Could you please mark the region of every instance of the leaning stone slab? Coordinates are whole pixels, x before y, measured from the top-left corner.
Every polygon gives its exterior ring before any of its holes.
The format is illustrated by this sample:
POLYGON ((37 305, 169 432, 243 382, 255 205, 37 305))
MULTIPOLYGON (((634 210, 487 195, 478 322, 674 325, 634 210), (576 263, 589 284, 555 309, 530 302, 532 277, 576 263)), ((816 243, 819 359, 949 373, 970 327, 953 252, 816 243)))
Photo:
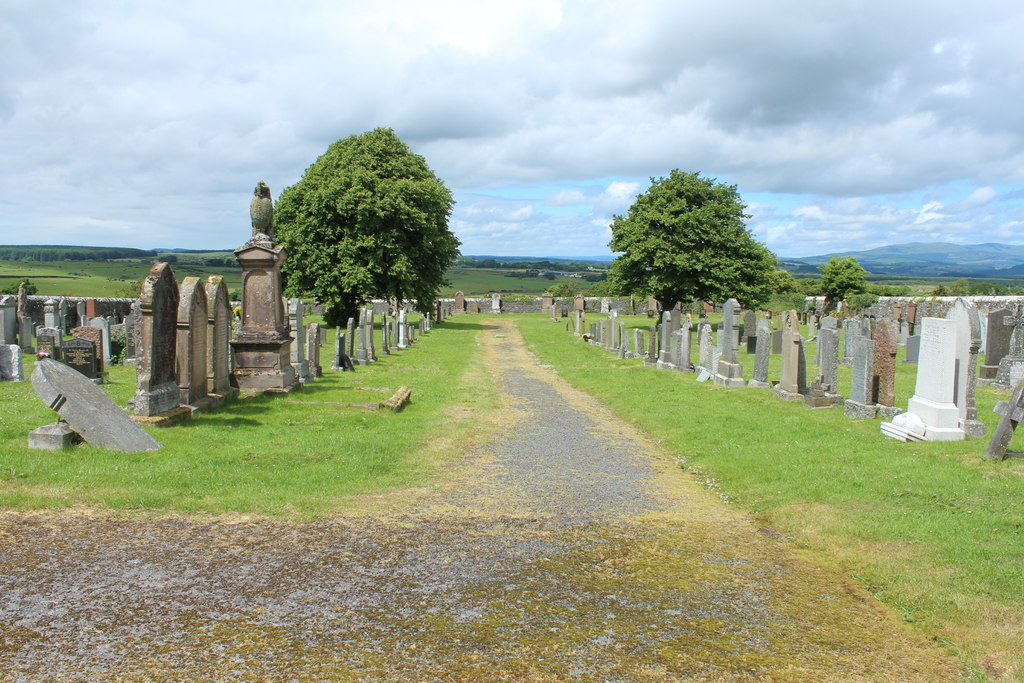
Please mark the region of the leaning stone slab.
POLYGON ((105 448, 127 452, 150 451, 158 449, 162 446, 133 421, 108 397, 106 393, 77 371, 59 362, 44 358, 39 360, 31 377, 33 387, 40 399, 59 414, 86 442, 105 448))

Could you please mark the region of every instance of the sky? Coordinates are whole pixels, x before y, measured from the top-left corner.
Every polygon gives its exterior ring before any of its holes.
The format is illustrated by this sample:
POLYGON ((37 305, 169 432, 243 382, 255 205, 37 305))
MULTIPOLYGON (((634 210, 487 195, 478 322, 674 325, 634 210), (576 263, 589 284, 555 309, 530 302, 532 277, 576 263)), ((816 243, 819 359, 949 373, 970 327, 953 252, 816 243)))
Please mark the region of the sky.
POLYGON ((121 0, 0 0, 0 244, 63 244, 155 248, 235 248, 250 237, 248 206, 256 182, 267 181, 275 197, 336 140, 380 127, 392 128, 451 189, 457 201, 449 224, 467 255, 609 256, 610 222, 656 179, 680 168, 735 185, 748 207, 750 232, 779 256, 795 257, 866 249, 905 242, 1024 243, 1024 5, 1017 0, 884 0, 735 0, 725 3, 702 0, 522 0, 346 1, 181 0, 170 4, 121 0))

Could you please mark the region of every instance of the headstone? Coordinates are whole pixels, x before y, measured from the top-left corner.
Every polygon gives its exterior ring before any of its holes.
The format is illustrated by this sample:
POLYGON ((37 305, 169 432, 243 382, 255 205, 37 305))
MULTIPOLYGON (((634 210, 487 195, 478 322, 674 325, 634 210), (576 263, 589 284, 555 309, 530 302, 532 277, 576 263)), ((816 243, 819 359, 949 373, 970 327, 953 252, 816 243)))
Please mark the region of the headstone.
POLYGON ((841 360, 842 364, 850 365, 851 359, 856 344, 856 340, 862 335, 862 330, 860 321, 856 319, 850 319, 848 318, 843 320, 843 354, 841 360))
POLYGON ((553 296, 549 293, 544 293, 541 298, 541 309, 544 311, 550 311, 551 307, 553 306, 554 302, 553 296))
MULTIPOLYGON (((86 340, 93 344, 94 348, 94 361, 97 366, 96 373, 102 372, 105 368, 106 364, 103 360, 103 332, 100 328, 89 325, 84 327, 76 327, 71 331, 74 339, 81 339, 86 340)), ((99 375, 92 375, 92 379, 99 375)), ((66 358, 62 359, 67 362, 66 358)))
MULTIPOLYGON (((125 358, 126 362, 134 362, 137 360, 141 318, 140 311, 139 301, 137 300, 132 303, 128 316, 125 321, 125 335, 126 339, 125 354, 125 358)), ((230 303, 229 305, 228 316, 229 314, 228 322, 230 327, 230 303)))
POLYGON ((670 311, 665 311, 662 316, 662 322, 659 331, 659 342, 658 363, 659 367, 670 363, 669 352, 671 329, 670 316, 670 311))
POLYGON ((602 297, 600 303, 600 312, 603 314, 608 314, 610 311, 610 297, 602 297))
POLYGON ((473 301, 469 303, 469 312, 476 314, 480 313, 480 306, 478 301, 473 301))
POLYGON ((574 310, 581 312, 581 313, 585 311, 585 299, 583 294, 577 294, 574 298, 574 310))
POLYGON ((312 377, 318 378, 323 376, 320 360, 320 352, 321 346, 320 342, 321 334, 320 324, 317 322, 309 322, 307 332, 307 341, 309 372, 312 377))
POLYGON ((346 342, 343 346, 344 351, 344 355, 350 359, 354 357, 356 342, 355 336, 356 322, 354 318, 350 317, 347 321, 346 330, 344 337, 346 342))
POLYGON ((643 330, 639 328, 633 328, 633 342, 634 356, 638 358, 643 358, 646 353, 644 334, 643 330))
POLYGON ((5 345, 16 344, 18 335, 17 300, 15 296, 9 295, 0 295, 0 345, 5 345))
POLYGON ((757 321, 757 316, 754 310, 747 309, 747 310, 743 312, 743 341, 746 341, 752 338, 756 339, 757 321))
POLYGON ((985 425, 977 419, 977 413, 975 397, 977 363, 980 346, 979 322, 976 307, 960 296, 946 314, 946 318, 957 323, 957 336, 956 340, 957 358, 956 388, 954 401, 959 411, 960 426, 964 433, 965 438, 984 438, 986 431, 985 425))
POLYGON ((796 311, 792 310, 786 313, 786 323, 783 331, 782 366, 780 381, 773 391, 778 398, 788 401, 802 401, 807 393, 806 370, 806 363, 804 341, 799 331, 799 321, 796 311))
POLYGON ((61 417, 87 442, 104 448, 126 452, 150 451, 158 449, 162 446, 127 416, 121 408, 114 404, 104 391, 75 370, 61 363, 45 358, 38 361, 31 377, 33 387, 44 404, 57 411, 61 417))
POLYGON ((782 353, 783 345, 783 330, 773 330, 771 338, 771 351, 772 355, 779 355, 782 353))
POLYGON ((97 317, 99 314, 98 304, 97 300, 93 298, 89 298, 84 302, 85 310, 85 315, 90 319, 97 317))
POLYGON ((68 320, 68 304, 66 298, 60 297, 58 300, 57 316, 58 320, 58 329, 60 329, 63 335, 69 329, 68 320))
MULTIPOLYGON (((98 357, 96 344, 91 340, 80 337, 76 337, 63 343, 63 362, 91 380, 100 380, 100 365, 98 357)), ((76 328, 77 331, 86 328, 76 328)))
POLYGON ((959 408, 955 405, 957 365, 957 322, 952 320, 927 317, 922 319, 920 325, 921 341, 915 394, 908 402, 908 410, 896 416, 892 422, 882 422, 881 429, 883 434, 901 440, 955 441, 964 439, 964 433, 960 426, 959 408))
POLYGON ((715 384, 723 386, 734 387, 744 386, 742 367, 738 360, 737 348, 739 325, 739 305, 736 299, 731 298, 723 304, 723 319, 719 334, 719 348, 721 355, 714 380, 715 384))
POLYGON ((919 359, 920 347, 920 343, 921 339, 919 335, 912 335, 907 338, 906 347, 906 356, 903 362, 905 364, 917 364, 919 359))
POLYGON ((860 419, 873 419, 877 413, 877 405, 873 395, 874 387, 874 381, 875 341, 867 337, 858 335, 853 341, 850 351, 851 355, 849 360, 852 368, 852 378, 850 396, 844 403, 844 414, 848 417, 860 419))
POLYGON ((56 298, 50 298, 45 301, 43 305, 44 315, 44 327, 57 329, 62 336, 63 333, 63 327, 59 321, 58 302, 56 298))
POLYGON ((580 336, 581 334, 582 312, 578 309, 574 311, 574 336, 580 336))
POLYGON ((999 369, 999 361, 1010 352, 1010 341, 1014 333, 1013 325, 1003 325, 1008 315, 1012 314, 1009 308, 998 308, 988 313, 986 324, 985 345, 985 362, 978 371, 978 379, 987 383, 993 381, 999 369))
POLYGON ((176 348, 177 378, 181 405, 199 406, 208 394, 207 354, 207 337, 208 321, 205 283, 195 276, 189 276, 184 279, 181 285, 177 321, 177 344, 176 348))
POLYGON ((1008 353, 999 361, 994 384, 1007 389, 1012 389, 1024 382, 1024 307, 1018 304, 1014 306, 1013 313, 1004 317, 1003 325, 1012 329, 1008 353))
POLYGON ((27 314, 19 319, 19 343, 23 352, 28 353, 34 353, 35 351, 32 319, 27 314))
POLYGON ((712 329, 710 324, 706 322, 702 322, 698 324, 698 351, 699 365, 713 376, 712 370, 714 365, 714 351, 712 329))
POLYGON ((180 394, 176 380, 176 335, 179 292, 170 264, 161 262, 153 265, 143 283, 140 299, 140 341, 138 350, 137 385, 135 394, 129 403, 132 413, 138 416, 151 417, 178 408, 180 394))
POLYGON ((620 344, 618 317, 617 311, 612 311, 609 315, 608 321, 609 329, 611 333, 609 339, 609 349, 615 351, 619 350, 620 344))
POLYGON ((289 326, 292 337, 290 362, 296 377, 300 383, 306 383, 311 380, 310 371, 306 355, 306 329, 304 321, 304 310, 301 298, 289 298, 286 302, 289 326))
POLYGON ((209 276, 204 284, 207 301, 207 387, 209 392, 221 397, 231 396, 236 390, 231 385, 230 350, 231 319, 232 314, 227 287, 221 276, 209 276))
POLYGON ((101 317, 97 317, 88 322, 89 326, 93 327, 101 331, 101 336, 100 349, 102 356, 102 361, 105 367, 110 364, 111 356, 111 343, 110 324, 108 320, 101 317))
POLYGON ((62 338, 59 331, 55 328, 47 327, 40 327, 36 332, 36 353, 45 353, 55 360, 61 360, 61 348, 62 338))
POLYGON ((494 293, 491 296, 491 313, 496 314, 501 313, 501 299, 500 294, 494 293))
POLYGON ((16 344, 0 344, 0 381, 10 381, 19 382, 24 381, 24 375, 22 354, 20 346, 16 344))
POLYGON ((230 341, 234 359, 234 383, 240 390, 263 391, 289 391, 297 385, 294 369, 291 364, 291 337, 282 297, 281 268, 287 256, 284 247, 276 245, 273 238, 273 204, 269 187, 261 181, 256 187, 250 209, 252 232, 251 239, 235 250, 234 254, 242 270, 242 327, 230 341))
POLYGON ((464 294, 460 290, 454 294, 454 307, 453 314, 462 314, 466 313, 466 303, 464 294))
POLYGON ((874 349, 873 370, 874 380, 873 393, 875 402, 882 417, 886 419, 892 419, 899 411, 895 406, 895 387, 896 357, 898 346, 896 323, 886 317, 877 322, 873 335, 874 349))
POLYGON ((658 315, 659 307, 657 299, 654 297, 649 297, 646 306, 646 313, 649 318, 653 317, 658 315))
POLYGON ((692 371, 692 355, 693 335, 692 322, 688 315, 682 322, 680 339, 679 370, 692 371))
MULTIPOLYGON (((841 403, 843 398, 838 389, 839 341, 839 333, 835 326, 830 327, 823 325, 818 332, 817 350, 823 391, 834 403, 841 403)), ((831 320, 835 322, 835 318, 826 318, 822 320, 831 320)))
POLYGON ((748 382, 749 387, 769 388, 768 374, 772 331, 768 321, 759 318, 756 322, 756 342, 755 363, 753 379, 748 382))

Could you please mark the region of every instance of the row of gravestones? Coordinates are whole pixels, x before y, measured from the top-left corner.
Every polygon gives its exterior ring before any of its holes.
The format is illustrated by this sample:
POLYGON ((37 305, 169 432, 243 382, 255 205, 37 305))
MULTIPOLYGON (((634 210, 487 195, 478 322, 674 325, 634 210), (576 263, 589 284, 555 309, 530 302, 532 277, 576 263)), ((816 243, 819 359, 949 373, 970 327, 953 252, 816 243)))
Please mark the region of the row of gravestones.
MULTIPOLYGON (((644 344, 644 330, 633 329, 633 352, 629 351, 625 325, 613 311, 607 319, 591 324, 587 339, 625 357, 640 357, 657 367, 698 371, 698 381, 712 380, 724 386, 774 387, 775 395, 785 400, 802 400, 810 407, 830 407, 841 403, 848 417, 871 418, 879 414, 894 421, 882 423, 883 434, 903 439, 946 440, 985 436, 985 425, 977 419, 974 397, 979 350, 985 338, 986 361, 981 370, 992 379, 981 378, 1009 390, 1024 382, 1024 313, 998 310, 985 315, 964 299, 958 299, 943 319, 925 317, 920 324, 920 335, 910 321, 851 319, 843 321, 843 354, 839 348, 839 320, 829 317, 813 320, 812 331, 817 328, 817 353, 815 361, 820 373, 809 382, 800 319, 794 310, 784 315, 784 330, 772 330, 769 322, 750 311, 743 314, 744 324, 741 333, 739 304, 732 299, 722 306, 723 318, 718 330, 718 344, 713 343, 712 327, 703 317, 697 326, 699 362, 694 366, 690 361, 693 335, 689 316, 675 325, 669 312, 664 313, 662 326, 649 328, 649 343, 644 344), (906 339, 909 363, 918 363, 917 386, 904 414, 895 405, 895 357, 901 339, 906 339), (738 356, 739 343, 746 336, 748 350, 755 353, 754 378, 744 383, 738 356), (850 364, 853 378, 848 398, 844 400, 837 387, 838 364, 850 364), (782 367, 780 379, 774 384, 767 379, 769 353, 782 353, 782 367)), ((1008 416, 1013 407, 1002 406, 1001 411, 1008 416)))
MULTIPOLYGON (((489 308, 486 304, 482 307, 479 299, 467 299, 463 292, 459 291, 455 293, 451 310, 453 314, 480 313, 484 312, 495 313, 502 313, 502 303, 500 294, 492 294, 489 299, 489 308)), ((556 297, 546 293, 540 297, 540 310, 546 313, 552 311, 552 318, 558 317, 552 309, 556 306, 556 297)), ((586 299, 583 294, 576 294, 572 302, 572 311, 584 312, 586 308, 586 299)), ((612 298, 603 296, 600 300, 600 313, 608 313, 612 312, 612 298)), ((568 309, 563 312, 568 316, 568 309)))
MULTIPOLYGON (((378 361, 377 346, 374 336, 376 327, 374 307, 362 307, 357 318, 349 318, 345 329, 338 327, 336 331, 334 361, 330 369, 340 371, 353 370, 355 365, 366 365, 378 361)), ((423 315, 416 326, 407 321, 407 313, 404 307, 390 306, 381 312, 380 335, 380 352, 386 355, 397 349, 404 349, 417 342, 417 334, 424 335, 432 329, 434 319, 442 321, 445 315, 443 307, 438 303, 433 319, 430 315, 423 315)))

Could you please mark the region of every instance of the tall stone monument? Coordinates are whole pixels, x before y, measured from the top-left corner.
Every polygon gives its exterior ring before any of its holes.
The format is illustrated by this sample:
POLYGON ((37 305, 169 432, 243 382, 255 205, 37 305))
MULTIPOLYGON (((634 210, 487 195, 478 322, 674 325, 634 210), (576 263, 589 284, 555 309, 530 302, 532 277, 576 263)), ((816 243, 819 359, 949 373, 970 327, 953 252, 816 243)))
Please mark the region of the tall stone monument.
POLYGON ((722 354, 717 367, 717 373, 714 378, 715 384, 731 387, 745 386, 742 366, 738 361, 739 317, 739 305, 736 299, 730 298, 723 306, 723 314, 722 325, 719 332, 719 348, 722 354))
POLYGON ((233 252, 242 269, 242 325, 230 343, 234 351, 235 366, 234 375, 238 389, 254 391, 290 391, 298 384, 291 363, 291 336, 283 305, 280 269, 286 257, 285 249, 275 244, 273 238, 273 205, 269 187, 261 181, 256 187, 250 209, 252 224, 252 238, 233 252))
POLYGON ((197 276, 185 277, 181 285, 177 321, 177 379, 180 395, 180 403, 197 409, 209 405, 206 399, 208 390, 207 367, 207 335, 208 323, 205 284, 197 276))
POLYGON ((143 283, 140 296, 140 324, 136 392, 128 406, 136 417, 151 418, 174 411, 178 408, 180 394, 176 379, 176 333, 179 298, 178 286, 169 263, 155 263, 143 283))
POLYGON ((230 363, 230 347, 229 343, 232 313, 227 288, 221 276, 214 275, 207 278, 205 286, 207 300, 207 376, 208 392, 219 398, 228 398, 238 391, 231 386, 230 363))

